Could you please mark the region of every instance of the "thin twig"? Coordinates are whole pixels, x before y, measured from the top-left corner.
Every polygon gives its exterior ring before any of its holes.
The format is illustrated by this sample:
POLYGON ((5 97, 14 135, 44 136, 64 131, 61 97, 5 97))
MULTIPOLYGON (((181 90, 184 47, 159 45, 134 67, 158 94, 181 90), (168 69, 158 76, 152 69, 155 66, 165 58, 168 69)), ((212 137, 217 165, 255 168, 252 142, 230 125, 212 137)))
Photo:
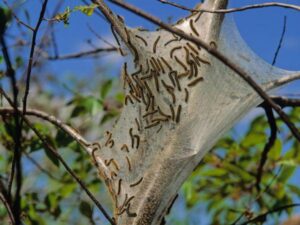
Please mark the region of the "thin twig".
POLYGON ((277 58, 282 46, 283 41, 285 36, 286 30, 287 18, 285 15, 284 18, 283 29, 282 31, 279 43, 275 53, 274 56, 272 63, 272 65, 275 65, 276 63, 277 58))
MULTIPOLYGON (((0 38, 1 38, 2 51, 4 59, 7 69, 6 68, 6 73, 10 80, 12 88, 13 96, 13 100, 11 104, 14 109, 14 116, 15 128, 15 132, 11 133, 14 141, 14 152, 12 161, 11 168, 10 176, 8 184, 8 195, 10 199, 11 197, 11 192, 14 178, 15 174, 16 161, 17 157, 16 156, 19 151, 20 153, 20 149, 21 143, 20 144, 21 134, 21 128, 20 124, 19 115, 17 111, 18 103, 18 90, 17 83, 15 75, 15 71, 13 68, 10 57, 4 37, 5 36, 1 36, 0 38)), ((20 171, 18 171, 18 176, 22 176, 20 171)))
POLYGON ((266 103, 276 111, 280 117, 285 123, 296 138, 300 141, 300 134, 298 130, 295 126, 290 120, 288 116, 268 95, 244 70, 215 48, 203 41, 195 37, 190 35, 179 29, 171 26, 163 22, 159 19, 127 3, 122 2, 118 0, 109 0, 109 1, 126 9, 140 16, 165 29, 166 30, 178 35, 183 38, 190 41, 199 46, 203 48, 208 52, 219 60, 225 65, 232 69, 235 72, 245 81, 251 86, 262 99, 266 101, 266 103))
POLYGON ((103 52, 111 52, 118 51, 118 48, 113 47, 111 48, 98 48, 90 51, 86 51, 77 53, 64 55, 60 56, 59 55, 53 56, 49 56, 48 59, 51 60, 62 60, 75 59, 87 56, 95 55, 95 54, 103 52))
POLYGON ((260 161, 257 171, 256 180, 256 187, 259 193, 260 189, 260 185, 263 174, 263 168, 267 160, 267 157, 269 152, 273 146, 277 138, 277 131, 278 131, 275 118, 273 113, 272 108, 267 105, 267 106, 264 107, 265 112, 267 117, 271 132, 270 131, 270 136, 268 141, 263 150, 260 161))
MULTIPOLYGON (((33 109, 27 109, 26 111, 26 115, 29 116, 34 116, 49 122, 53 124, 57 127, 61 129, 79 143, 82 147, 87 148, 90 144, 85 138, 78 133, 75 129, 59 120, 59 119, 52 115, 50 115, 42 111, 33 109)), ((14 109, 5 107, 1 107, 0 110, 0 114, 12 114, 14 109)), ((3 91, 0 87, 0 93, 3 93, 3 91)), ((21 109, 19 109, 17 110, 21 113, 22 112, 21 109)))
MULTIPOLYGON (((42 142, 43 146, 44 144, 45 149, 49 150, 59 161, 64 167, 66 170, 75 180, 85 192, 103 214, 108 221, 113 225, 116 225, 112 218, 110 217, 102 205, 88 189, 84 183, 75 173, 68 165, 61 156, 56 149, 49 144, 39 132, 22 113, 19 113, 19 111, 17 111, 20 116, 27 125, 37 136, 42 142)), ((2 94, 11 106, 13 106, 13 102, 10 99, 6 94, 4 91, 2 94)))
POLYGON ((239 225, 243 225, 252 224, 257 222, 261 222, 261 223, 265 222, 266 219, 269 214, 273 214, 274 213, 279 212, 286 209, 295 207, 299 207, 300 205, 300 204, 294 203, 296 204, 291 204, 275 208, 266 212, 266 213, 261 214, 256 217, 245 222, 239 225))
POLYGON ((300 6, 291 4, 281 3, 277 2, 273 2, 258 4, 249 5, 237 8, 225 9, 214 10, 202 9, 192 9, 174 2, 165 0, 158 0, 159 2, 173 6, 180 9, 192 12, 198 12, 217 13, 228 13, 239 12, 254 9, 270 7, 276 7, 292 9, 298 11, 300 11, 300 6))
POLYGON ((0 199, 2 202, 4 206, 5 207, 9 217, 11 224, 13 225, 17 224, 15 222, 14 215, 12 211, 12 209, 9 203, 7 197, 6 199, 4 195, 1 191, 0 195, 0 199))

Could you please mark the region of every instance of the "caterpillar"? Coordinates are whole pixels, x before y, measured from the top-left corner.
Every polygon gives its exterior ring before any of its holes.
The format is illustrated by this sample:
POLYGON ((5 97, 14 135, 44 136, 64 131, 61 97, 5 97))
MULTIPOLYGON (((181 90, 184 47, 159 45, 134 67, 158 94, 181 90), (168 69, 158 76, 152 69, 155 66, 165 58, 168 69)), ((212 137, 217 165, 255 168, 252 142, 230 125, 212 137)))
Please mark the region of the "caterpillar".
POLYGON ((156 132, 157 133, 159 133, 162 128, 162 124, 156 132))
POLYGON ((176 102, 176 97, 174 93, 174 88, 168 85, 163 81, 165 80, 162 80, 162 83, 165 88, 167 91, 172 97, 173 104, 177 103, 176 102))
POLYGON ((138 185, 142 182, 143 178, 142 176, 138 181, 132 184, 130 184, 130 187, 133 187, 138 185))
POLYGON ((122 56, 125 56, 124 52, 122 50, 121 45, 118 38, 117 37, 117 36, 113 27, 113 25, 111 25, 111 30, 114 37, 119 47, 120 48, 118 48, 122 56))
POLYGON ((135 121, 137 125, 138 131, 141 131, 140 125, 138 120, 139 119, 135 118, 135 121))
POLYGON ((179 59, 176 55, 175 57, 175 60, 182 66, 185 71, 187 70, 187 68, 185 64, 180 60, 179 59))
POLYGON ((179 41, 178 40, 177 36, 176 38, 170 40, 163 45, 166 46, 175 41, 179 41))
POLYGON ((158 112, 158 110, 153 110, 155 111, 149 112, 143 115, 143 118, 148 117, 146 116, 152 115, 158 112))
POLYGON ((191 82, 186 86, 191 87, 192 87, 196 85, 198 83, 204 80, 203 77, 200 77, 191 82))
POLYGON ((171 104, 169 105, 171 112, 171 117, 173 121, 175 118, 175 112, 173 106, 171 104))
POLYGON ((135 35, 135 37, 141 40, 145 45, 146 46, 148 46, 148 44, 146 40, 142 37, 138 35, 135 35))
POLYGON ((122 151, 124 151, 124 150, 129 153, 129 149, 127 145, 125 144, 123 144, 121 148, 122 151))
POLYGON ((143 68, 141 64, 140 65, 140 66, 138 70, 136 72, 132 73, 132 76, 134 76, 140 73, 141 73, 142 69, 143 68))
POLYGON ((165 73, 164 67, 163 66, 159 58, 156 59, 156 60, 158 63, 159 67, 160 67, 163 74, 165 73))
POLYGON ((158 121, 156 122, 151 124, 145 127, 145 129, 149 129, 155 126, 159 125, 160 122, 158 121))
POLYGON ((177 85, 178 91, 181 91, 181 87, 177 74, 177 73, 176 71, 174 78, 175 76, 176 87, 177 85))
POLYGON ((132 169, 130 161, 128 157, 126 155, 126 160, 128 165, 128 169, 130 173, 132 169))
POLYGON ((121 191, 122 179, 119 179, 118 184, 117 196, 118 195, 120 195, 121 191))
POLYGON ((149 64, 149 60, 147 58, 146 63, 147 68, 146 66, 147 70, 146 68, 145 74, 147 74, 149 72, 150 68, 149 64))
POLYGON ((187 76, 187 75, 192 71, 188 70, 182 73, 177 75, 177 78, 180 79, 187 76))
POLYGON ((168 68, 171 72, 172 68, 166 60, 162 57, 160 57, 163 62, 168 68))
POLYGON ((193 22, 195 22, 191 19, 189 23, 191 28, 191 29, 196 36, 199 37, 199 33, 198 32, 194 26, 193 22))
POLYGON ((133 102, 130 96, 128 95, 126 95, 125 98, 125 105, 129 104, 128 103, 128 99, 132 105, 133 103, 133 102))
POLYGON ((158 110, 159 114, 160 114, 165 117, 168 118, 172 117, 171 116, 166 114, 161 110, 159 106, 158 105, 158 110))
POLYGON ((172 83, 174 87, 176 86, 173 76, 174 73, 176 77, 177 72, 175 71, 171 71, 168 75, 170 80, 171 80, 172 83))
POLYGON ((181 46, 176 46, 178 47, 174 47, 170 52, 170 58, 173 58, 173 55, 175 51, 180 49, 183 47, 181 46))
POLYGON ((161 37, 162 36, 158 36, 158 37, 154 43, 153 46, 153 53, 155 54, 156 53, 157 45, 161 37))
POLYGON ((181 109, 182 109, 181 105, 179 105, 177 111, 176 119, 176 123, 179 123, 180 121, 181 109))
POLYGON ((138 215, 135 213, 130 212, 130 205, 129 203, 126 209, 126 212, 128 217, 135 217, 138 215))
POLYGON ((183 89, 185 90, 185 102, 187 103, 189 99, 189 93, 187 89, 188 88, 183 89))
POLYGON ((197 56, 199 54, 197 50, 188 42, 187 41, 187 45, 197 56))
POLYGON ((136 139, 136 147, 138 150, 140 142, 140 137, 137 135, 132 136, 136 139))

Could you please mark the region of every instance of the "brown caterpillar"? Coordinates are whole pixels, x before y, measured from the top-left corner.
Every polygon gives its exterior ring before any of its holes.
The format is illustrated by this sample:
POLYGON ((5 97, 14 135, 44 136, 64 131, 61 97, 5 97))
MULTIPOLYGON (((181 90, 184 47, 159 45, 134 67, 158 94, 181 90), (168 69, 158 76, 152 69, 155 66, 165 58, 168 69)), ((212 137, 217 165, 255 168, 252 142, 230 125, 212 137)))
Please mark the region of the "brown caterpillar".
POLYGON ((155 54, 156 53, 157 45, 161 37, 162 36, 158 36, 158 37, 154 43, 153 46, 153 53, 155 54))
POLYGON ((159 72, 161 71, 161 69, 157 61, 154 57, 151 57, 151 58, 153 61, 155 65, 156 70, 159 72))
POLYGON ((210 47, 217 49, 218 46, 217 46, 216 42, 212 41, 210 43, 210 47))
POLYGON ((163 74, 165 73, 164 67, 163 66, 159 58, 156 59, 156 60, 158 63, 159 67, 160 67, 163 74))
POLYGON ((159 84, 158 75, 156 71, 153 71, 153 75, 155 83, 156 91, 159 92, 160 91, 159 84))
POLYGON ((92 157, 93 163, 97 168, 99 166, 96 159, 95 152, 99 149, 97 148, 93 148, 92 153, 92 157))
POLYGON ((136 139, 136 148, 138 149, 140 142, 140 137, 137 135, 132 136, 136 139))
POLYGON ((133 129, 134 128, 130 128, 129 131, 129 132, 131 139, 131 147, 134 148, 134 138, 132 133, 133 129))
POLYGON ((151 105, 151 104, 154 100, 154 98, 152 94, 150 97, 149 95, 149 101, 146 107, 146 111, 149 111, 149 109, 151 105))
POLYGON ((178 91, 181 91, 181 86, 177 75, 177 71, 174 77, 175 77, 175 79, 176 85, 178 89, 178 91))
POLYGON ((128 169, 130 173, 132 169, 131 167, 131 164, 129 159, 126 155, 126 160, 128 165, 128 169))
POLYGON ((181 105, 179 105, 177 110, 176 119, 176 123, 179 123, 180 121, 181 109, 182 109, 181 105))
POLYGON ((130 212, 130 205, 129 203, 126 209, 126 212, 128 217, 135 217, 138 215, 135 213, 130 212))
POLYGON ((193 53, 191 53, 191 55, 195 63, 199 66, 201 66, 200 62, 199 61, 193 53))
POLYGON ((198 32, 194 26, 193 22, 195 22, 191 19, 189 23, 191 28, 191 29, 196 36, 199 37, 199 33, 198 32))
POLYGON ((126 95, 125 98, 125 105, 129 104, 128 103, 128 99, 132 105, 133 103, 133 102, 130 96, 128 95, 126 95))
POLYGON ((136 72, 132 73, 132 76, 134 76, 141 73, 142 72, 142 68, 143 68, 141 64, 139 68, 136 72))
POLYGON ((177 78, 180 79, 184 77, 188 76, 188 75, 190 72, 190 70, 188 70, 183 73, 177 75, 177 78))
POLYGON ((171 117, 173 121, 175 118, 175 113, 174 109, 172 105, 169 105, 171 112, 171 117))
POLYGON ((141 80, 150 79, 153 77, 151 74, 150 75, 142 77, 141 76, 141 80))
POLYGON ((211 63, 210 62, 200 58, 201 57, 197 56, 195 57, 201 62, 205 64, 211 65, 211 63))
POLYGON ((170 52, 170 58, 173 58, 173 55, 175 51, 180 49, 183 47, 181 46, 176 46, 178 47, 174 47, 170 52))
POLYGON ((118 184, 117 196, 118 195, 120 195, 121 191, 122 179, 119 179, 118 184))
POLYGON ((197 56, 199 54, 197 50, 188 42, 187 41, 187 45, 197 56))
POLYGON ((135 35, 135 37, 141 40, 145 45, 146 46, 148 46, 148 44, 146 40, 142 37, 138 35, 135 35))
POLYGON ((138 102, 141 103, 140 99, 136 96, 134 92, 132 90, 129 92, 131 96, 132 97, 138 102))
MULTIPOLYGON (((119 207, 118 206, 118 211, 123 209, 128 199, 128 195, 126 192, 125 197, 123 204, 119 207)), ((116 215, 120 215, 122 214, 118 214, 116 215)))
POLYGON ((111 173, 111 179, 115 179, 113 178, 118 176, 117 175, 113 170, 111 173))
POLYGON ((185 64, 180 60, 179 60, 177 56, 175 56, 175 60, 182 66, 185 71, 187 70, 187 68, 185 64))
POLYGON ((179 41, 178 40, 177 36, 175 39, 172 39, 165 43, 164 46, 166 46, 175 41, 179 41))
POLYGON ((112 148, 114 145, 114 140, 110 140, 107 145, 108 145, 109 148, 112 148))
POLYGON ((106 133, 108 136, 107 141, 105 143, 105 147, 107 147, 107 145, 108 145, 110 140, 111 140, 112 135, 113 134, 108 131, 106 131, 106 133))
POLYGON ((135 118, 135 123, 136 121, 138 131, 141 131, 140 125, 138 120, 139 119, 135 118))
POLYGON ((187 89, 188 88, 183 89, 185 90, 185 102, 187 103, 189 99, 189 93, 187 89))
POLYGON ((171 116, 166 114, 161 110, 159 106, 158 105, 158 110, 159 114, 167 118, 170 118, 171 116))
POLYGON ((164 117, 160 117, 162 118, 156 118, 151 121, 151 122, 155 122, 153 123, 158 122, 164 122, 168 121, 168 118, 164 117))
POLYGON ((196 85, 198 83, 204 80, 203 77, 200 77, 191 82, 186 86, 191 87, 192 87, 196 85))
POLYGON ((168 75, 170 80, 171 80, 172 83, 174 87, 176 86, 175 81, 173 77, 173 75, 174 73, 176 77, 177 72, 175 71, 171 71, 168 75))
POLYGON ((145 127, 145 129, 149 129, 155 126, 159 125, 160 122, 158 121, 156 122, 151 124, 145 127))
POLYGON ((188 79, 190 79, 194 76, 195 72, 195 65, 194 67, 195 64, 192 60, 190 63, 190 76, 189 74, 188 79))
POLYGON ((146 74, 150 71, 149 60, 147 58, 146 63, 146 67, 147 69, 146 68, 145 74, 146 74))
POLYGON ((148 117, 146 116, 152 115, 158 112, 158 110, 153 110, 155 111, 149 112, 143 115, 143 118, 148 117))
POLYGON ((163 79, 162 81, 161 81, 163 85, 167 91, 172 97, 173 104, 177 103, 176 102, 176 97, 174 93, 174 88, 171 86, 167 85, 164 81, 163 79))
POLYGON ((127 145, 125 144, 123 144, 121 148, 122 151, 124 151, 124 150, 129 153, 129 149, 127 145))
POLYGON ((168 68, 171 72, 172 69, 168 62, 162 57, 160 57, 163 62, 168 68))
POLYGON ((112 158, 112 160, 111 158, 108 162, 107 160, 104 161, 106 166, 110 166, 111 162, 112 163, 118 172, 120 170, 120 168, 116 161, 112 158))
POLYGON ((142 182, 143 178, 142 176, 138 181, 132 184, 130 184, 130 187, 133 187, 138 185, 142 182))
POLYGON ((162 128, 162 124, 157 131, 156 133, 159 133, 162 128))

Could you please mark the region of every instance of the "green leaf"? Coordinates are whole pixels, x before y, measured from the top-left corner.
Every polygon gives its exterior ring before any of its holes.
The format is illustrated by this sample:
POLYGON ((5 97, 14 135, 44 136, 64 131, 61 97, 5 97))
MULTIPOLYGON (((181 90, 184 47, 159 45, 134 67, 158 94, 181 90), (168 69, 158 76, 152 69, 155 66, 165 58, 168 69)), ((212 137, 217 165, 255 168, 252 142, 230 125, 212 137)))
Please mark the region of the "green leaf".
POLYGON ((112 84, 113 84, 112 80, 107 80, 107 82, 106 80, 102 86, 101 85, 100 95, 103 100, 107 95, 111 89, 112 88, 112 84))
POLYGON ((282 149, 282 144, 280 140, 278 138, 275 142, 268 155, 268 158, 275 160, 278 160, 280 158, 282 149))
POLYGON ((119 115, 119 112, 111 111, 107 113, 103 116, 103 117, 100 122, 100 125, 102 125, 106 122, 114 118, 119 115))
POLYGON ((203 171, 199 174, 202 176, 214 177, 218 177, 228 174, 228 173, 229 172, 224 169, 220 168, 216 168, 214 169, 209 169, 205 171, 203 171))
POLYGON ((91 16, 94 12, 95 8, 97 8, 97 5, 95 4, 90 4, 92 5, 77 6, 74 9, 74 10, 79 11, 83 13, 88 16, 91 16))
POLYGON ((288 184, 288 186, 291 192, 292 192, 298 196, 299 198, 300 196, 300 187, 290 184, 288 184))
POLYGON ((71 12, 72 12, 68 6, 65 11, 56 15, 55 15, 53 19, 57 21, 62 21, 65 25, 69 25, 69 21, 71 12))
POLYGON ((89 203, 85 201, 81 201, 79 207, 80 212, 85 216, 88 218, 92 218, 93 213, 93 209, 91 205, 89 203))
POLYGON ((294 173, 296 169, 296 167, 294 166, 285 166, 279 176, 278 179, 279 182, 286 183, 289 179, 294 173))

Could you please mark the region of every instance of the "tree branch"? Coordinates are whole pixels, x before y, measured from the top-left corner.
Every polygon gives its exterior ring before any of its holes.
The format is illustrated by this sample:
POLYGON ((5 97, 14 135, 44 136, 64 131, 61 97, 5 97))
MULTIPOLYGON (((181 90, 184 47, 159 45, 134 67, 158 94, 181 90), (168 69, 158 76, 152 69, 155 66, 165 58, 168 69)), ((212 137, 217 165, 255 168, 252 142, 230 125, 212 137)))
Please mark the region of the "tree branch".
POLYGON ((300 11, 300 6, 291 4, 281 3, 277 2, 273 2, 258 4, 248 5, 243 7, 227 9, 212 10, 204 9, 192 9, 174 2, 165 0, 158 0, 159 2, 173 6, 180 9, 192 12, 198 12, 217 13, 231 13, 244 11, 254 9, 270 7, 277 7, 290 9, 298 11, 300 11))
POLYGON ((59 55, 51 56, 48 57, 49 60, 61 60, 76 59, 87 56, 94 55, 98 53, 105 52, 113 52, 118 51, 118 48, 114 47, 110 47, 112 48, 99 48, 89 51, 85 51, 77 53, 64 55, 60 56, 59 55))

